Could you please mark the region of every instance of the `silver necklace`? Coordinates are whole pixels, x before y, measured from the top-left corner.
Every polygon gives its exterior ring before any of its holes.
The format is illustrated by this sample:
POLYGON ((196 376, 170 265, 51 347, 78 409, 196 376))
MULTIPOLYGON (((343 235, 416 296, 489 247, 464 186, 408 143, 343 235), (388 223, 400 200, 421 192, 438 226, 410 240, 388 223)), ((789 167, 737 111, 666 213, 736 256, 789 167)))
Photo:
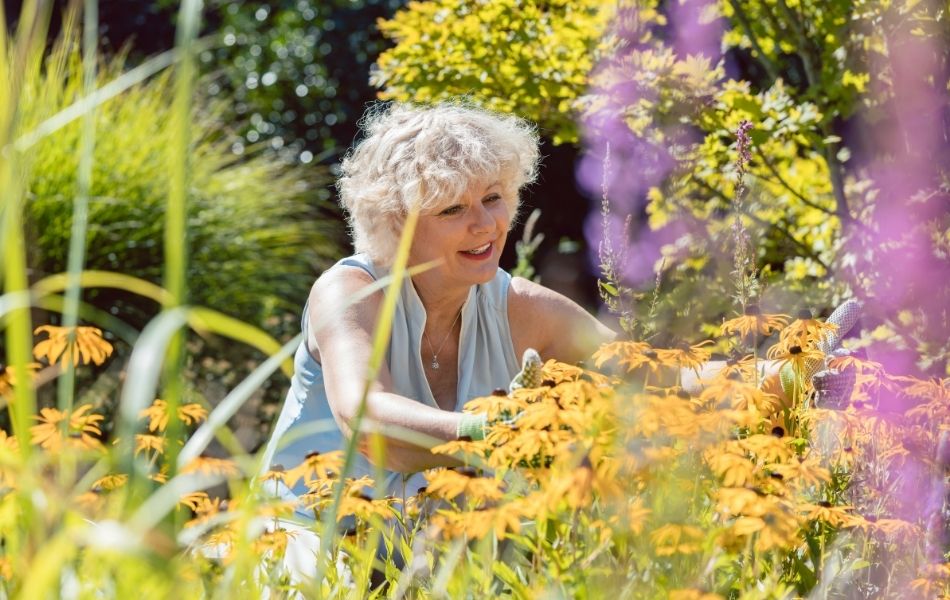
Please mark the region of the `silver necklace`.
MULTIPOLYGON (((459 320, 461 313, 461 307, 447 334, 443 339, 438 349, 432 353, 432 359, 430 365, 432 369, 436 370, 440 368, 440 364, 437 357, 445 345, 446 342, 454 330, 454 326, 459 320)), ((423 332, 424 336, 431 352, 432 349, 432 345, 427 335, 423 332)))

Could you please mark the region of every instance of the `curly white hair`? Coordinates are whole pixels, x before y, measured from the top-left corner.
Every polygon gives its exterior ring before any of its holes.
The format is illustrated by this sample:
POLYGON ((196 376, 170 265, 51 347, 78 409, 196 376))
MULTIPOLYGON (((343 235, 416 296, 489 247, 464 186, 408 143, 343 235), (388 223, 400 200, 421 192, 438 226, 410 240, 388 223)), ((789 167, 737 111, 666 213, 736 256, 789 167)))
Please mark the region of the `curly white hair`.
POLYGON ((501 181, 504 199, 514 220, 520 203, 520 189, 536 179, 539 161, 538 136, 535 126, 516 116, 498 114, 461 102, 447 102, 431 106, 400 103, 376 104, 367 111, 359 124, 365 136, 343 159, 337 185, 343 206, 346 211, 356 252, 367 254, 377 265, 389 266, 394 257, 406 216, 411 208, 416 207, 423 212, 434 211, 457 202, 471 185, 491 179, 501 181))

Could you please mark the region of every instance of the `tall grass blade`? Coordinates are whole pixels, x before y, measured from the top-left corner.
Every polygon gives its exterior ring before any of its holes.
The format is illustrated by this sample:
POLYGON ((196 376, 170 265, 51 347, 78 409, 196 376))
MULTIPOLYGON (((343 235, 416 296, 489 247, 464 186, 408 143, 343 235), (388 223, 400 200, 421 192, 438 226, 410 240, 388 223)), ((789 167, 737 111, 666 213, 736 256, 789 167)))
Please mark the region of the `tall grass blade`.
POLYGON ((278 367, 285 363, 288 357, 292 356, 303 338, 302 332, 287 343, 254 370, 219 403, 209 415, 207 419, 192 435, 178 456, 178 467, 180 468, 200 455, 212 440, 217 430, 226 425, 229 419, 235 415, 241 407, 278 367))
MULTIPOLYGON (((197 331, 209 331, 249 345, 269 355, 283 352, 283 348, 279 342, 263 330, 240 320, 211 309, 202 307, 191 307, 189 314, 189 324, 197 331)), ((293 349, 279 365, 281 369, 288 378, 293 375, 293 361, 289 358, 293 353, 293 349)))
MULTIPOLYGON (((172 117, 173 137, 167 154, 170 177, 163 246, 165 262, 164 269, 164 286, 172 297, 165 308, 179 306, 186 303, 187 245, 187 197, 191 179, 191 131, 194 81, 196 77, 195 42, 198 32, 201 8, 201 0, 184 0, 181 5, 176 33, 176 46, 182 54, 175 72, 175 93, 172 117)), ((169 417, 167 436, 171 440, 166 457, 170 475, 174 476, 177 463, 177 440, 181 438, 182 426, 178 414, 182 390, 180 375, 183 364, 183 335, 179 330, 170 340, 166 364, 163 396, 167 403, 169 417)))
MULTIPOLYGON (((163 305, 171 302, 171 295, 165 289, 146 280, 127 274, 116 272, 92 270, 80 271, 79 278, 79 285, 83 288, 97 287, 117 289, 130 292, 149 299, 163 305)), ((65 291, 69 284, 69 273, 61 273, 48 276, 33 284, 32 289, 33 293, 40 297, 45 295, 65 291)))
MULTIPOLYGON (((78 325, 78 315, 81 292, 80 277, 84 266, 89 212, 89 196, 92 182, 95 142, 95 107, 84 113, 80 141, 80 152, 76 194, 73 205, 73 211, 67 262, 68 283, 63 310, 63 327, 74 328, 78 325)), ((83 94, 89 96, 96 89, 96 78, 98 26, 98 0, 85 0, 83 11, 83 94)), ((58 381, 57 398, 59 409, 68 412, 72 411, 75 387, 75 365, 69 363, 58 381)), ((70 336, 74 344, 75 333, 70 336)))
MULTIPOLYGON (((2 249, 2 275, 4 291, 8 294, 25 291, 29 288, 23 226, 23 205, 27 158, 16 152, 5 150, 8 140, 12 138, 17 126, 17 115, 22 85, 29 72, 40 67, 51 7, 49 3, 28 1, 23 6, 10 62, 3 60, 9 65, 6 71, 8 81, 2 84, 7 91, 0 115, 0 206, 2 210, 2 222, 0 226, 0 245, 2 249)), ((19 382, 31 381, 26 364, 31 361, 32 337, 32 321, 28 307, 22 306, 11 310, 6 331, 7 361, 12 365, 14 375, 19 382)), ((14 390, 14 401, 8 406, 14 433, 17 437, 21 454, 24 459, 29 457, 31 450, 29 431, 30 419, 36 411, 35 393, 31 385, 17 385, 14 390)), ((8 50, 6 45, 0 50, 5 56, 8 50)))
MULTIPOLYGON (((382 305, 374 334, 372 352, 360 404, 351 426, 353 433, 347 445, 341 470, 341 480, 351 470, 355 456, 357 444, 361 433, 361 425, 365 415, 369 391, 376 379, 388 348, 390 334, 396 307, 403 281, 409 275, 406 268, 410 249, 419 215, 418 209, 411 209, 406 218, 396 255, 390 273, 391 278, 382 305)), ((336 487, 330 509, 324 513, 320 540, 332 540, 342 497, 343 485, 336 487)), ((317 555, 316 581, 319 591, 318 596, 322 596, 322 581, 325 576, 327 553, 323 547, 317 555)), ((377 452, 373 454, 377 469, 376 475, 377 493, 383 481, 381 459, 377 452)), ((371 435, 378 436, 378 431, 371 435)), ((379 532, 375 530, 376 538, 379 532)))
POLYGON ((126 381, 121 393, 118 414, 117 432, 120 439, 118 455, 131 479, 137 474, 134 468, 134 435, 139 423, 139 413, 155 399, 161 367, 165 361, 169 344, 178 331, 188 322, 188 309, 183 306, 164 311, 147 324, 143 330, 129 360, 126 377, 126 381))

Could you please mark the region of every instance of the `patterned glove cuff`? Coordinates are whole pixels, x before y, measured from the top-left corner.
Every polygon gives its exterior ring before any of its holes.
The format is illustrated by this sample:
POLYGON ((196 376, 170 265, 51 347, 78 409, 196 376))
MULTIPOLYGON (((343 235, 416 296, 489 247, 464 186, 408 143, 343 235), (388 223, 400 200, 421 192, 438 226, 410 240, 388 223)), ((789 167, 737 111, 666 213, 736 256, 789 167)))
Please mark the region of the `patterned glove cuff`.
POLYGON ((487 422, 487 415, 483 413, 474 414, 462 413, 457 429, 457 439, 468 439, 472 441, 480 441, 484 439, 487 422))

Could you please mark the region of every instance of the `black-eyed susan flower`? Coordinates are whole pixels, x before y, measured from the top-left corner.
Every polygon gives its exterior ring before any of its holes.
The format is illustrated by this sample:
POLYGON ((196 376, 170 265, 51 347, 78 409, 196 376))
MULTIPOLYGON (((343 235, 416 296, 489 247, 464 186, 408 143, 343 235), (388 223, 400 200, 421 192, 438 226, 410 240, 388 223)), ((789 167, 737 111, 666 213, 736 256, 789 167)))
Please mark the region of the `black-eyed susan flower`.
POLYGON ((183 466, 180 471, 183 474, 194 473, 213 476, 217 475, 229 478, 239 477, 240 471, 237 465, 233 460, 204 456, 198 456, 183 466))
POLYGON ((494 533, 497 540, 504 540, 509 533, 520 533, 522 519, 525 515, 526 500, 514 500, 497 506, 483 507, 474 510, 461 512, 442 510, 433 518, 433 524, 443 537, 450 539, 462 536, 475 540, 482 539, 490 533, 494 533))
POLYGON ((338 521, 350 516, 354 516, 362 520, 366 521, 375 516, 387 519, 397 516, 394 506, 399 500, 394 497, 390 496, 379 499, 375 499, 362 492, 354 491, 342 497, 337 516, 338 521))
POLYGON ((322 453, 315 451, 307 454, 300 464, 286 471, 287 479, 286 485, 293 487, 300 479, 306 484, 314 480, 327 480, 338 474, 343 464, 343 451, 334 451, 322 453))
MULTIPOLYGON (((17 384, 13 366, 6 366, 0 373, 0 396, 4 396, 10 393, 17 384)), ((26 366, 27 371, 31 380, 34 378, 36 373, 42 366, 38 363, 28 363, 26 366)))
POLYGON ((779 344, 786 348, 794 346, 807 347, 816 347, 838 331, 838 324, 822 321, 813 317, 811 311, 806 309, 800 312, 797 318, 782 330, 780 335, 779 344))
POLYGON ((741 316, 725 321, 720 328, 721 336, 738 335, 744 338, 755 335, 768 336, 785 327, 789 319, 789 315, 779 314, 762 314, 757 305, 749 305, 741 316))
POLYGON ((156 456, 161 455, 165 452, 167 441, 165 437, 157 435, 147 434, 135 434, 135 454, 144 453, 147 457, 152 458, 156 456))
POLYGON ((722 486, 733 487, 743 486, 752 483, 755 479, 756 467, 755 463, 742 453, 726 450, 720 446, 708 449, 704 454, 705 461, 713 472, 722 479, 722 486))
POLYGON ((282 527, 278 527, 272 530, 266 531, 259 535, 252 543, 252 549, 255 554, 271 559, 279 559, 285 555, 288 543, 296 537, 299 533, 282 527))
POLYGON ((797 508, 804 517, 809 520, 824 522, 833 527, 848 527, 855 523, 855 516, 850 512, 854 507, 846 505, 834 505, 826 501, 822 501, 817 503, 804 503, 798 504, 797 508))
POLYGON ((759 552, 766 552, 776 549, 784 549, 797 546, 800 542, 797 535, 800 527, 799 518, 782 505, 775 504, 772 509, 758 516, 743 516, 737 518, 731 529, 734 534, 740 536, 755 536, 754 549, 759 552))
POLYGON ((35 417, 40 423, 30 428, 32 442, 51 452, 58 452, 64 448, 83 450, 101 449, 102 445, 98 438, 102 433, 98 424, 105 418, 101 415, 90 412, 92 405, 85 404, 68 414, 53 408, 42 408, 39 416, 35 417))
POLYGON ((915 597, 924 598, 946 598, 950 592, 950 562, 945 562, 941 564, 925 564, 918 570, 917 577, 910 582, 910 589, 913 590, 915 597))
POLYGON ((781 464, 777 464, 771 467, 772 470, 782 475, 787 482, 792 481, 801 486, 814 486, 831 481, 831 475, 827 468, 823 467, 817 455, 809 455, 811 456, 798 457, 781 464))
MULTIPOLYGON (((152 432, 162 432, 166 430, 169 418, 167 402, 161 399, 156 399, 150 406, 140 411, 139 418, 149 418, 148 430, 152 432)), ((207 409, 197 403, 188 403, 179 407, 177 411, 179 419, 187 425, 191 425, 202 421, 206 419, 208 414, 207 409)))
POLYGON ((642 497, 636 498, 627 505, 625 513, 626 521, 629 530, 637 536, 642 533, 649 517, 653 511, 645 507, 642 497))
POLYGON ((613 360, 617 361, 618 366, 625 368, 628 373, 635 371, 641 368, 646 368, 653 373, 659 373, 664 366, 673 366, 672 364, 666 365, 660 358, 659 354, 648 343, 629 341, 621 341, 604 344, 594 353, 593 357, 596 368, 601 368, 607 363, 613 360))
POLYGON ((711 348, 706 347, 715 344, 710 339, 697 344, 691 345, 684 343, 677 347, 666 349, 657 349, 656 351, 660 362, 666 364, 672 365, 679 368, 697 371, 710 359, 712 352, 711 348))
POLYGON ((767 393, 754 385, 734 379, 715 379, 711 384, 704 388, 698 397, 699 406, 711 408, 729 407, 735 410, 750 410, 754 407, 763 417, 774 413, 780 406, 780 399, 773 394, 767 393))
POLYGON ((96 327, 80 326, 73 328, 45 325, 34 329, 34 335, 43 332, 48 334, 48 338, 37 343, 32 350, 36 359, 45 358, 50 365, 60 362, 63 368, 70 364, 77 367, 80 363, 100 365, 113 353, 113 346, 102 337, 102 331, 96 327))
POLYGON ((459 468, 447 468, 430 470, 424 473, 427 480, 427 494, 433 497, 449 500, 454 500, 460 496, 464 496, 468 503, 473 506, 488 501, 497 501, 503 497, 505 486, 503 481, 490 477, 479 477, 474 469, 466 467, 459 468))
POLYGON ((701 551, 704 538, 704 533, 700 528, 690 525, 670 523, 659 527, 650 533, 650 540, 657 556, 670 556, 676 554, 693 554, 701 551))

